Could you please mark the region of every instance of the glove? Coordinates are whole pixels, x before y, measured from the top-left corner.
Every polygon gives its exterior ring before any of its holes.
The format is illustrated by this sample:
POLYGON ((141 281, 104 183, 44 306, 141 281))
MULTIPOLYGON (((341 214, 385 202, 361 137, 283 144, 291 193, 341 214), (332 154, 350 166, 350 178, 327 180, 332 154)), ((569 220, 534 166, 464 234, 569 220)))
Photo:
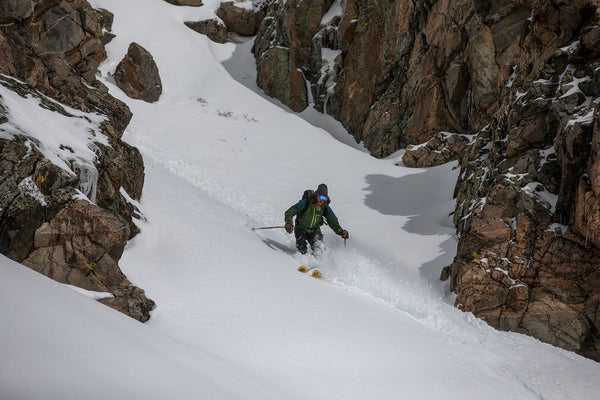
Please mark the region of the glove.
POLYGON ((291 220, 289 221, 287 221, 285 225, 285 229, 290 235, 293 231, 293 224, 291 220))
POLYGON ((341 231, 340 236, 344 239, 348 239, 349 237, 349 235, 347 231, 346 230, 342 230, 342 233, 341 231))

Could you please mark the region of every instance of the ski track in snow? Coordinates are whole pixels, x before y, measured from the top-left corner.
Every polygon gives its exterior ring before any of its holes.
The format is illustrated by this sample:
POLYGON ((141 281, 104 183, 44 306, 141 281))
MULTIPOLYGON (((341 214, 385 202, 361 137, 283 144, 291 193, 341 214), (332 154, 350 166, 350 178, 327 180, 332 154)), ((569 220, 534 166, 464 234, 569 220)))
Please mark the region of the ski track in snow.
MULTIPOLYGON (((410 275, 406 278, 395 276, 392 270, 397 269, 397 261, 392 258, 384 261, 376 250, 362 250, 357 246, 350 245, 346 248, 340 248, 339 239, 324 225, 325 242, 329 248, 319 259, 305 257, 293 255, 300 263, 319 267, 325 275, 324 280, 332 284, 373 298, 402 312, 423 323, 435 326, 443 325, 438 308, 441 298, 435 299, 430 296, 437 294, 434 290, 428 291, 422 289, 423 282, 416 284, 406 279, 419 279, 418 275, 410 275)), ((200 189, 211 197, 237 211, 245 214, 248 219, 248 226, 282 224, 281 217, 273 215, 273 210, 283 211, 281 204, 257 201, 257 197, 223 182, 223 176, 215 176, 215 169, 208 169, 203 173, 203 167, 210 155, 198 155, 190 152, 186 146, 182 151, 164 146, 163 142, 156 142, 143 131, 135 128, 128 129, 127 140, 140 149, 146 158, 152 158, 165 168, 200 189)), ((292 255, 295 247, 293 235, 261 233, 264 237, 271 238, 271 244, 292 255)), ((245 81, 240 81, 269 101, 285 109, 281 103, 264 95, 255 85, 255 71, 244 70, 245 81)), ((229 66, 249 65, 251 56, 247 41, 241 48, 237 59, 228 59, 229 66)), ((223 114, 221 110, 217 109, 208 102, 202 104, 204 114, 223 114)), ((232 141, 231 137, 216 139, 223 144, 229 145, 232 141)), ((306 119, 318 119, 312 115, 319 113, 308 111, 304 113, 306 119)), ((232 151, 242 151, 232 144, 232 151)), ((296 185, 300 192, 303 186, 296 185)), ((232 75, 241 73, 233 70, 232 75)), ((226 118, 231 119, 229 111, 226 118)), ((253 124, 249 121, 244 121, 249 125, 253 124)))
MULTIPOLYGON (((383 261, 378 260, 381 256, 376 250, 362 251, 349 240, 350 245, 342 248, 339 239, 324 225, 325 242, 329 250, 318 260, 313 257, 304 262, 304 257, 296 257, 300 264, 318 265, 325 274, 324 280, 328 282, 369 296, 410 315, 417 320, 432 322, 432 309, 429 297, 435 292, 417 292, 418 285, 393 275, 392 271, 397 269, 397 260, 390 259, 383 261)), ((282 225, 281 215, 274 215, 273 210, 281 212, 291 204, 284 206, 270 202, 262 202, 259 197, 252 196, 240 189, 224 184, 223 180, 211 170, 204 171, 202 166, 208 156, 194 154, 186 147, 179 151, 169 148, 147 136, 144 131, 134 127, 127 130, 127 140, 141 150, 145 158, 152 158, 163 167, 190 183, 218 201, 245 215, 248 219, 248 226, 261 226, 282 225)), ((292 235, 272 234, 266 231, 260 231, 258 235, 270 241, 270 245, 291 254, 295 253, 295 243, 292 235)), ((244 73, 249 80, 242 82, 257 92, 263 93, 255 86, 255 72, 244 73)), ((243 58, 251 57, 247 42, 244 51, 237 56, 243 58)), ((238 66, 250 62, 237 59, 228 63, 238 66)), ((316 119, 311 115, 319 113, 304 111, 307 119, 316 119)), ((268 99, 278 106, 283 107, 277 100, 268 99)), ((221 137, 222 144, 231 140, 221 137)), ((417 275, 409 278, 419 279, 417 275)), ((343 224, 345 219, 340 215, 343 224)), ((210 108, 210 104, 203 107, 210 108)))

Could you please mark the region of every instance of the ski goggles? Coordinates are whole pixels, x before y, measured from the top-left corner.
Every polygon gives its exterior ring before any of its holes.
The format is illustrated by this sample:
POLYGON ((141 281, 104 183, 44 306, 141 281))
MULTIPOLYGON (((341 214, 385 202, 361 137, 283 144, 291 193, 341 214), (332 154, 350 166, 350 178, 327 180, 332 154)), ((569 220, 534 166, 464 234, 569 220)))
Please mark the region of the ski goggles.
POLYGON ((327 201, 328 199, 328 197, 323 195, 319 195, 317 198, 319 199, 317 200, 323 201, 327 201))

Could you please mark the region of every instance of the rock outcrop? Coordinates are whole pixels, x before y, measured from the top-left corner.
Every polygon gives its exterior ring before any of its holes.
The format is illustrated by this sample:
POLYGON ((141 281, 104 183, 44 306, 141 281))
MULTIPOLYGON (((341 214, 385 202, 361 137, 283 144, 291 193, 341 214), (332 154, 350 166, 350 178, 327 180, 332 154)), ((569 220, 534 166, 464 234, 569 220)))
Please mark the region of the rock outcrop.
POLYGON ((196 21, 187 21, 183 23, 193 30, 199 33, 206 35, 208 38, 217 43, 225 43, 227 40, 227 33, 228 35, 227 27, 220 22, 216 19, 208 19, 210 20, 196 21))
POLYGON ((451 268, 451 286, 457 294, 457 303, 460 308, 473 313, 499 329, 521 332, 600 361, 600 287, 599 248, 594 232, 598 228, 596 196, 600 188, 595 180, 598 157, 597 149, 600 132, 597 117, 600 89, 597 67, 599 59, 592 56, 597 47, 586 48, 576 33, 586 30, 584 23, 590 10, 564 6, 534 14, 534 18, 543 21, 558 19, 561 14, 572 18, 571 34, 557 44, 566 46, 547 56, 536 51, 547 51, 544 43, 533 51, 529 59, 540 61, 537 70, 516 68, 513 86, 502 105, 503 111, 480 133, 462 161, 462 172, 456 189, 457 209, 454 217, 460 236, 457 256, 451 268))
POLYGON ((388 155, 409 144, 423 143, 441 131, 468 134, 485 126, 497 108, 498 82, 507 79, 517 61, 520 43, 517 39, 527 27, 530 9, 505 0, 492 4, 468 0, 431 2, 422 1, 363 2, 356 0, 338 1, 316 0, 310 1, 272 2, 267 17, 260 27, 255 46, 259 84, 267 94, 278 98, 295 111, 308 107, 307 85, 310 89, 315 107, 341 121, 358 142, 362 141, 372 154, 379 157, 388 155))
MULTIPOLYGON (((144 178, 143 162, 138 150, 122 141, 121 137, 132 116, 126 105, 108 94, 108 90, 96 79, 97 67, 107 57, 103 45, 111 38, 102 31, 111 27, 112 15, 106 10, 95 10, 84 0, 58 1, 9 1, 0 2, 0 87, 5 95, 26 99, 35 107, 53 112, 79 126, 87 126, 90 138, 88 150, 95 155, 93 162, 80 159, 72 148, 60 146, 60 160, 49 160, 44 153, 44 143, 15 120, 5 99, 0 95, 0 183, 0 252, 61 282, 112 293, 114 297, 103 301, 141 321, 147 320, 154 302, 146 298, 142 290, 131 285, 117 266, 126 241, 138 232, 133 218, 139 213, 127 198, 140 199, 144 178), (102 115, 96 126, 90 119, 102 115), (74 109, 89 114, 76 114, 74 109)), ((47 131, 48 137, 64 133, 47 131)), ((40 125, 39 130, 51 129, 40 125)))
POLYGON ((513 0, 486 1, 464 0, 365 2, 359 0, 335 1, 293 1, 271 2, 254 44, 259 86, 297 112, 310 105, 335 117, 376 156, 386 156, 411 144, 403 156, 403 164, 422 168, 458 159, 462 168, 455 192, 457 204, 453 219, 460 237, 456 259, 445 271, 457 296, 457 306, 481 318, 498 329, 520 332, 600 361, 600 238, 598 111, 600 100, 600 21, 597 1, 513 0))
POLYGON ((267 17, 261 23, 253 48, 257 63, 257 82, 267 95, 274 97, 280 100, 294 111, 301 111, 308 106, 309 95, 307 91, 306 79, 313 81, 318 80, 319 72, 321 68, 321 48, 320 43, 313 43, 313 38, 318 37, 317 33, 321 30, 321 19, 333 2, 330 0, 292 0, 284 2, 272 1, 266 12, 267 17))
POLYGON ((131 98, 143 100, 147 102, 152 103, 158 100, 162 92, 162 84, 158 68, 151 54, 140 45, 134 42, 129 45, 128 51, 121 62, 117 66, 114 75, 117 86, 123 90, 131 98))
POLYGON ((402 159, 405 166, 413 168, 431 167, 445 164, 451 161, 458 160, 462 158, 470 141, 470 137, 465 135, 454 134, 446 132, 440 132, 425 143, 417 146, 409 145, 402 159))
MULTIPOLYGON (((307 107, 312 96, 314 107, 340 120, 349 132, 376 156, 386 156, 407 145, 423 143, 441 131, 469 134, 475 133, 488 124, 499 109, 499 95, 522 55, 523 39, 530 34, 532 9, 558 6, 551 2, 525 2, 506 0, 487 2, 468 0, 366 2, 351 0, 345 2, 328 0, 297 1, 272 1, 257 34, 254 51, 257 62, 258 83, 267 94, 277 98, 297 112, 307 107)), ((557 39, 550 38, 551 32, 540 32, 553 50, 557 50, 557 39)), ((569 25, 573 16, 566 14, 560 17, 569 25)))
POLYGON ((250 1, 239 3, 231 1, 221 2, 219 9, 216 12, 217 16, 222 19, 229 32, 232 32, 242 36, 254 36, 258 31, 259 26, 265 16, 265 12, 264 3, 261 1, 254 3, 250 1))
POLYGON ((266 8, 265 3, 261 0, 254 1, 227 1, 220 4, 220 6, 216 11, 217 18, 199 21, 188 21, 184 22, 186 26, 206 36, 213 41, 219 43, 225 43, 230 33, 241 36, 253 36, 257 33, 259 25, 264 17, 266 8))

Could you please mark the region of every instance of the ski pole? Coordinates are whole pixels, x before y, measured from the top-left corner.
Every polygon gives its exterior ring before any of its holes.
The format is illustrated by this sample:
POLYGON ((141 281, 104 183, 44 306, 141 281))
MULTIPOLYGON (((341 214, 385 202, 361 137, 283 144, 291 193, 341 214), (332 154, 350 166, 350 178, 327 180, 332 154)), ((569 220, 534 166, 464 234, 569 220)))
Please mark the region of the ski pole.
POLYGON ((270 227, 259 227, 251 228, 251 230, 259 230, 270 229, 274 229, 285 228, 285 226, 272 226, 270 227))

